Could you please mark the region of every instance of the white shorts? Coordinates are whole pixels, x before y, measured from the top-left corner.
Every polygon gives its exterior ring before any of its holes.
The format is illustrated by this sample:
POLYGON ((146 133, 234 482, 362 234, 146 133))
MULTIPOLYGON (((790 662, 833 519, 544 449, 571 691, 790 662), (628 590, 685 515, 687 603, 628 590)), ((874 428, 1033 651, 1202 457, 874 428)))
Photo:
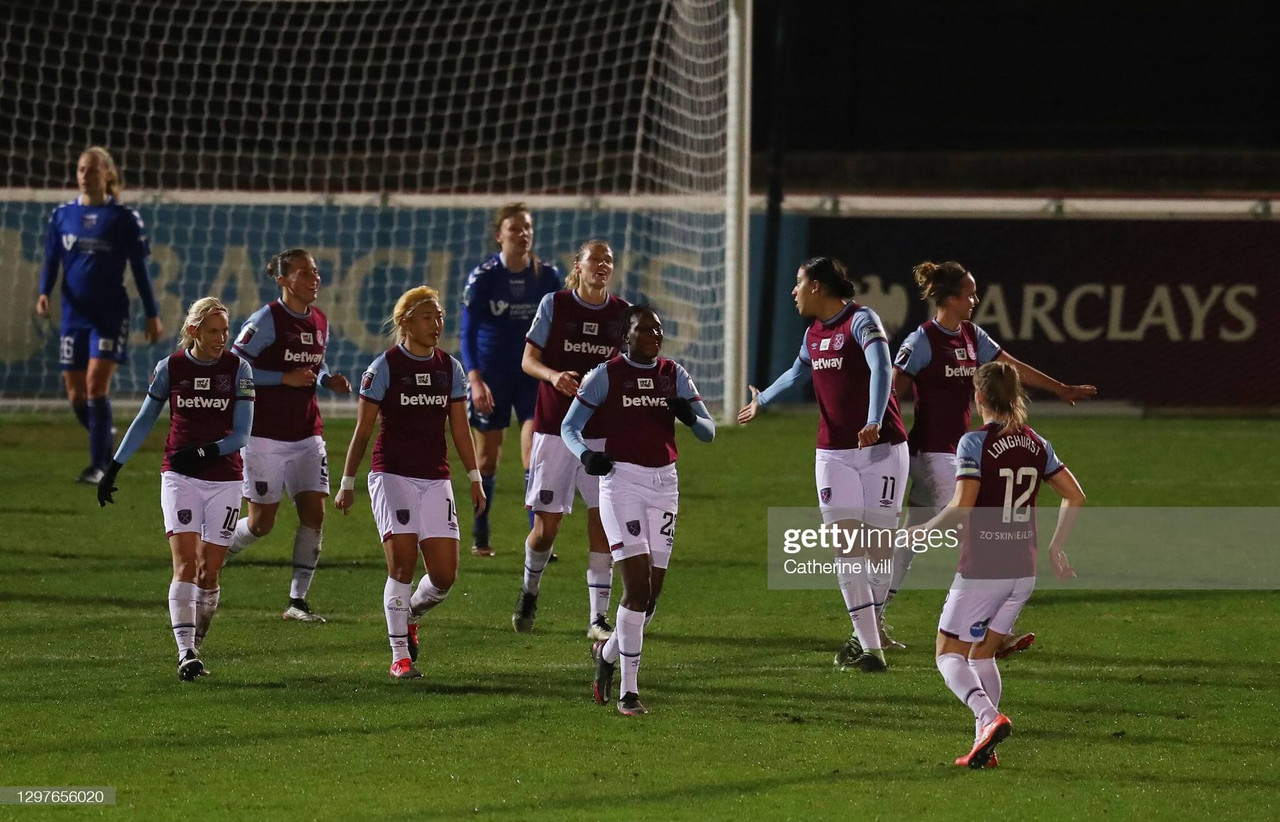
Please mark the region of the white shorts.
POLYGON ((817 449, 815 467, 820 509, 826 524, 847 520, 857 520, 879 528, 896 528, 903 504, 908 468, 907 443, 890 444, 886 443, 859 449, 835 450, 817 449))
POLYGON ((250 437, 248 444, 241 450, 244 466, 243 497, 256 504, 274 504, 280 501, 285 490, 291 499, 303 492, 312 491, 329 495, 329 473, 325 443, 322 437, 314 436, 297 442, 287 442, 258 437, 250 437))
POLYGON ((614 470, 600 480, 600 516, 615 562, 637 555, 650 554, 653 567, 664 569, 668 567, 673 548, 678 508, 678 479, 674 463, 660 469, 619 462, 615 464, 614 470))
POLYGON ((999 634, 1010 634, 1021 609, 1028 600, 1035 586, 1035 576, 1006 579, 966 579, 957 573, 944 604, 938 627, 939 632, 953 635, 963 641, 980 642, 988 629, 999 634))
POLYGON ((911 506, 926 509, 932 509, 933 514, 948 504, 953 497, 956 485, 955 470, 955 455, 951 453, 920 452, 910 457, 910 468, 911 490, 908 500, 911 506))
POLYGON ((166 535, 191 532, 198 533, 204 542, 225 547, 229 545, 240 513, 241 497, 241 483, 237 481, 209 481, 197 479, 173 471, 164 471, 161 476, 161 503, 166 535))
POLYGON ((385 541, 391 534, 415 534, 418 542, 431 538, 459 538, 458 518, 450 479, 421 479, 380 472, 369 473, 368 484, 372 509, 380 540, 385 541))
MULTIPOLYGON (((584 467, 558 436, 535 432, 530 455, 530 478, 526 491, 525 506, 531 510, 550 513, 568 514, 572 512, 575 489, 589 508, 599 508, 599 477, 587 474, 584 467)), ((584 441, 590 450, 604 451, 605 439, 589 439, 584 441)))

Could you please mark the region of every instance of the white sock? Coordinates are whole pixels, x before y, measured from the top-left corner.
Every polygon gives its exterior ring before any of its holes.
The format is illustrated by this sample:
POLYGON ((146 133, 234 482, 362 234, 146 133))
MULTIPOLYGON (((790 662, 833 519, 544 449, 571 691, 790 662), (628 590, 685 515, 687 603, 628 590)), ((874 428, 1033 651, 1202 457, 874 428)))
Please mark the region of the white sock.
POLYGON ((955 695, 972 710, 979 725, 984 726, 994 720, 998 712, 983 688, 982 683, 976 671, 971 668, 967 659, 959 653, 946 653, 936 657, 936 664, 945 682, 955 695))
POLYGON ((219 606, 220 588, 215 588, 210 590, 197 589, 195 630, 194 631, 195 643, 198 647, 208 632, 213 618, 219 606))
POLYGON ((524 592, 536 595, 540 592, 540 580, 552 552, 550 548, 545 551, 535 551, 526 540, 523 584, 522 588, 524 592))
POLYGON ((892 567, 891 560, 867 559, 867 575, 878 622, 883 616, 883 611, 888 599, 888 591, 891 585, 892 577, 892 567))
POLYGON ((619 604, 614 636, 618 638, 618 651, 621 657, 622 667, 621 687, 619 694, 638 693, 638 672, 643 644, 643 638, 645 615, 644 611, 633 611, 619 604))
POLYGON ((589 598, 589 622, 594 623, 597 618, 607 615, 610 601, 613 575, 613 567, 611 554, 605 553, 589 552, 586 574, 589 598))
POLYGON ((232 539, 228 547, 228 555, 232 555, 237 554, 246 548, 259 538, 249 530, 249 520, 247 516, 238 520, 232 539))
POLYGON ((388 635, 392 652, 393 662, 409 658, 408 641, 408 620, 412 587, 409 583, 401 583, 388 576, 384 588, 384 609, 388 630, 388 635))
POLYGON ((865 558, 837 557, 837 580, 857 638, 865 651, 878 650, 881 648, 878 628, 875 617, 871 587, 865 572, 865 558), (856 566, 858 571, 852 570, 856 566))
POLYGON ((299 524, 296 531, 293 549, 293 575, 290 592, 290 599, 305 599, 314 575, 322 545, 322 531, 299 524))
POLYGON ((888 590, 885 596, 885 607, 892 601, 904 582, 915 554, 908 546, 895 547, 893 555, 893 571, 888 590))
POLYGON ((169 586, 168 599, 172 630, 177 645, 179 661, 187 651, 194 650, 194 642, 196 622, 196 604, 198 589, 195 583, 173 581, 169 586))
POLYGON ((616 629, 616 624, 615 629, 605 644, 602 650, 602 657, 606 663, 615 663, 619 658, 619 633, 616 629))
POLYGON ((983 688, 992 704, 998 710, 1002 692, 1002 680, 995 658, 983 658, 981 659, 970 659, 969 664, 978 676, 983 688))
POLYGON ((415 622, 441 602, 448 596, 450 589, 441 589, 435 585, 428 574, 422 577, 410 600, 410 620, 415 622))

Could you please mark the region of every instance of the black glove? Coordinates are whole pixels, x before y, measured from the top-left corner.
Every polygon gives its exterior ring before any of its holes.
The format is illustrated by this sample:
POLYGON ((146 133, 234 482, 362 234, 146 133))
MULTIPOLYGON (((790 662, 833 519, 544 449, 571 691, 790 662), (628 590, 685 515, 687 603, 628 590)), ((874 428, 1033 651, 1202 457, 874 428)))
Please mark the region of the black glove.
POLYGON ((176 472, 191 475, 198 472, 200 468, 216 459, 221 455, 217 443, 211 443, 187 447, 174 452, 169 459, 170 468, 176 472))
POLYGON ((606 454, 586 449, 581 455, 580 460, 588 474, 595 476, 604 476, 610 473, 614 466, 612 461, 606 454))
POLYGON ((115 481, 118 473, 123 466, 119 462, 112 460, 109 467, 105 471, 102 478, 99 482, 97 488, 97 496, 100 507, 104 507, 109 503, 115 504, 111 494, 119 489, 113 485, 115 481))
POLYGON ((677 419, 684 424, 691 427, 695 424, 697 417, 691 403, 688 399, 677 396, 666 397, 667 407, 671 410, 677 419))

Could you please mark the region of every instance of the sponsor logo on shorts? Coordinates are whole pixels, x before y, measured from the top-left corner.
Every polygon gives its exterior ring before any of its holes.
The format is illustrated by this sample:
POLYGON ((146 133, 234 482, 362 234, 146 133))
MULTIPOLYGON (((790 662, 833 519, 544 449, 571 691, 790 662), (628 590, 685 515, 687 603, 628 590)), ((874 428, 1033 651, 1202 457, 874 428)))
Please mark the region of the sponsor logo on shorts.
POLYGON ((220 537, 227 538, 231 536, 232 532, 224 529, 220 531, 220 537))
POLYGON ((396 515, 397 521, 402 525, 407 525, 410 520, 410 513, 409 509, 396 509, 396 515))
POLYGON ((98 347, 100 351, 112 351, 114 348, 114 340, 107 338, 100 338, 98 347))
POLYGON ((232 389, 232 376, 228 374, 215 375, 214 383, 216 391, 220 393, 229 393, 232 389))
POLYGON ((254 485, 257 496, 265 496, 269 489, 268 483, 264 481, 255 481, 254 485))
POLYGON ((820 503, 824 505, 829 504, 832 496, 832 487, 824 487, 819 490, 820 503))
POLYGON ((192 511, 189 509, 180 509, 177 513, 177 517, 179 522, 184 525, 190 524, 192 517, 192 511))
POLYGON ((553 501, 554 497, 554 490, 540 490, 539 495, 539 499, 542 504, 547 505, 553 501))
POLYGON ((639 520, 632 520, 627 523, 627 531, 633 536, 639 536, 641 533, 641 525, 639 520))
POLYGON ((206 391, 210 390, 211 381, 210 378, 204 377, 206 378, 194 378, 194 390, 201 391, 206 391))
POLYGON ((986 631, 990 620, 983 620, 973 624, 969 630, 970 635, 975 639, 979 639, 982 638, 986 631))

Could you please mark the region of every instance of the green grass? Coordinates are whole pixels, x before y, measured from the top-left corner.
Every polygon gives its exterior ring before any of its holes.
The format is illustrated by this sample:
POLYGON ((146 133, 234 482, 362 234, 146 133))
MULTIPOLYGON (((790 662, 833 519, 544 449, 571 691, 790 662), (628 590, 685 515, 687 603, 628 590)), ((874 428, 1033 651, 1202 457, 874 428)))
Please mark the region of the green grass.
MULTIPOLYGON (((1280 719, 1280 602, 1274 592, 1046 591, 1035 595, 1022 620, 1041 637, 1032 651, 1004 664, 1004 709, 1016 723, 996 771, 967 772, 950 765, 971 739, 972 717, 942 684, 931 654, 941 592, 904 591, 890 619, 909 650, 890 655, 892 671, 879 677, 833 671, 831 657, 849 629, 836 591, 770 591, 765 587, 765 508, 813 504, 812 416, 766 416, 745 430, 724 430, 710 447, 682 439, 680 531, 665 594, 646 643, 641 682, 651 715, 628 720, 590 700, 581 512, 569 519, 544 582, 536 634, 515 635, 508 619, 518 589, 523 531, 518 458, 511 449, 500 479, 492 560, 464 556, 457 587, 422 626, 424 680, 392 683, 380 600, 385 568, 364 493, 349 518, 331 515, 311 603, 331 621, 317 627, 280 621, 288 586, 293 514, 282 511, 277 531, 228 565, 222 581, 222 607, 204 650, 213 675, 190 685, 177 682, 165 598, 171 570, 158 507, 158 451, 164 424, 122 474, 117 506, 99 511, 90 488, 70 483, 84 463, 83 433, 62 418, 0 418, 0 785, 114 785, 117 807, 70 811, 77 816, 258 818, 579 819, 933 818, 1274 817, 1278 806, 1275 727, 1280 719)), ((1273 505, 1280 495, 1272 461, 1280 449, 1280 423, 1051 417, 1038 426, 1080 478, 1094 505, 1273 505)), ((340 463, 351 423, 339 420, 329 427, 330 455, 340 463)), ((23 820, 64 814, 27 808, 23 820)))

